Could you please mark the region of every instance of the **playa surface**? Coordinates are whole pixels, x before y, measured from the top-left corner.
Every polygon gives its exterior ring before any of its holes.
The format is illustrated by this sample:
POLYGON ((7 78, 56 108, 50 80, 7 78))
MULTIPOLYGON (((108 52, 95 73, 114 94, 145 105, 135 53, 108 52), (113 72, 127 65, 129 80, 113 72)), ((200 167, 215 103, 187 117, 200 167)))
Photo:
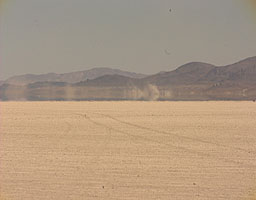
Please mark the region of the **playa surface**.
POLYGON ((99 199, 112 200, 116 199, 129 200, 194 200, 222 200, 252 200, 256 190, 256 103, 250 102, 0 102, 0 198, 7 200, 33 199, 40 200, 66 200, 70 199, 81 200, 99 199))

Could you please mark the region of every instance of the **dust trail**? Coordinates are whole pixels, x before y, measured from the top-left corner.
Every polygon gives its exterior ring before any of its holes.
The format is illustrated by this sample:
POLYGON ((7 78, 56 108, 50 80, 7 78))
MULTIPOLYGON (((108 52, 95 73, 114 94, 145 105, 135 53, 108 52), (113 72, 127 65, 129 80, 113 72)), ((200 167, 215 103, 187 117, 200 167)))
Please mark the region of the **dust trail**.
POLYGON ((160 93, 157 87, 157 86, 150 84, 147 86, 147 90, 146 91, 148 96, 148 100, 153 101, 155 101, 159 99, 160 95, 160 93))
POLYGON ((244 163, 240 161, 231 160, 226 158, 220 157, 215 156, 211 154, 198 151, 181 146, 177 146, 172 144, 160 141, 155 140, 153 139, 147 138, 143 136, 132 134, 107 125, 96 121, 92 119, 86 114, 74 113, 74 114, 84 118, 85 119, 96 125, 122 134, 127 136, 132 137, 136 139, 141 139, 141 140, 150 142, 158 144, 163 145, 170 148, 171 147, 178 150, 182 150, 190 154, 201 156, 209 158, 213 158, 219 160, 221 160, 226 163, 231 163, 237 165, 239 165, 243 167, 254 168, 256 167, 252 164, 244 163))
POLYGON ((63 98, 66 100, 71 100, 75 98, 75 94, 74 90, 71 85, 67 85, 64 89, 64 94, 63 98))
POLYGON ((129 99, 140 100, 154 101, 158 100, 160 96, 160 92, 157 86, 150 84, 148 84, 140 88, 136 86, 133 86, 126 91, 125 92, 124 96, 129 99))

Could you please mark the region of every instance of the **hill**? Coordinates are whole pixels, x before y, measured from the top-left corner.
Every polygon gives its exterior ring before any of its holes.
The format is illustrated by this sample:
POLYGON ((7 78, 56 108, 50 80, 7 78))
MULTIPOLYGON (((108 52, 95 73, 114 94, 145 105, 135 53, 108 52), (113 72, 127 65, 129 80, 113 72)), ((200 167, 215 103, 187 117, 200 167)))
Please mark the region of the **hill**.
POLYGON ((117 69, 107 68, 93 68, 93 69, 82 71, 67 73, 59 74, 53 73, 34 75, 36 74, 28 74, 16 76, 14 76, 3 82, 7 84, 21 85, 25 85, 30 83, 39 82, 61 82, 74 83, 87 80, 88 79, 93 79, 106 75, 114 75, 114 74, 135 78, 142 78, 146 76, 147 75, 130 72, 117 69))
POLYGON ((154 75, 139 78, 117 74, 105 75, 92 79, 87 79, 76 83, 60 82, 38 82, 25 85, 21 85, 5 84, 0 87, 0 99, 5 100, 169 100, 173 101, 180 100, 188 101, 199 100, 256 100, 256 57, 251 57, 231 65, 223 66, 215 66, 210 64, 198 62, 194 62, 186 64, 172 71, 159 73, 154 75))

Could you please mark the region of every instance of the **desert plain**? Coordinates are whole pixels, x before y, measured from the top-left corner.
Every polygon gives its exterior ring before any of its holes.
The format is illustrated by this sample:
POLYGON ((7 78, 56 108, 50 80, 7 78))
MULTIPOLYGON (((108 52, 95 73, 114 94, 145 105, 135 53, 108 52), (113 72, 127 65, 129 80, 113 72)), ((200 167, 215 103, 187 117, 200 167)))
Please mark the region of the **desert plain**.
POLYGON ((100 199, 109 200, 235 200, 253 200, 256 196, 256 102, 213 102, 139 102, 126 101, 122 102, 0 102, 0 200, 94 200, 100 199))

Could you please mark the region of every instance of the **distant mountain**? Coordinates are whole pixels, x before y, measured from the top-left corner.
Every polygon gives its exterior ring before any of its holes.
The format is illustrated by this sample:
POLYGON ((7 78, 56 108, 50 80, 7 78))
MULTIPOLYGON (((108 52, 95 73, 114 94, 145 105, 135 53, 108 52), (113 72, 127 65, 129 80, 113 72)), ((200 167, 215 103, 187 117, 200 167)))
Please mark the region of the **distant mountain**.
POLYGON ((64 81, 59 81, 55 82, 49 81, 37 82, 24 85, 3 84, 0 88, 0 99, 5 100, 93 100, 172 100, 170 101, 182 100, 186 101, 191 100, 256 100, 256 57, 252 57, 234 64, 220 67, 205 63, 197 62, 188 63, 170 72, 162 72, 154 75, 138 77, 128 76, 121 74, 109 74, 91 79, 85 79, 75 83, 64 81))
POLYGON ((256 57, 253 57, 249 58, 234 64, 225 66, 223 67, 216 67, 207 73, 205 77, 203 77, 203 80, 210 82, 215 82, 226 81, 255 83, 256 81, 256 57))
POLYGON ((173 85, 188 84, 192 84, 197 81, 204 77, 205 75, 215 68, 215 66, 209 64, 197 62, 193 62, 184 65, 180 67, 173 71, 167 72, 158 73, 158 74, 146 77, 144 80, 158 86, 168 86, 173 85))
POLYGON ((21 85, 25 85, 30 83, 39 82, 61 82, 74 83, 87 80, 88 79, 93 79, 106 75, 120 75, 133 78, 142 78, 146 76, 147 75, 132 72, 124 71, 118 69, 104 68, 93 68, 93 69, 82 71, 68 73, 60 74, 52 73, 36 75, 34 74, 28 74, 16 76, 14 76, 6 80, 4 83, 8 84, 21 85))

